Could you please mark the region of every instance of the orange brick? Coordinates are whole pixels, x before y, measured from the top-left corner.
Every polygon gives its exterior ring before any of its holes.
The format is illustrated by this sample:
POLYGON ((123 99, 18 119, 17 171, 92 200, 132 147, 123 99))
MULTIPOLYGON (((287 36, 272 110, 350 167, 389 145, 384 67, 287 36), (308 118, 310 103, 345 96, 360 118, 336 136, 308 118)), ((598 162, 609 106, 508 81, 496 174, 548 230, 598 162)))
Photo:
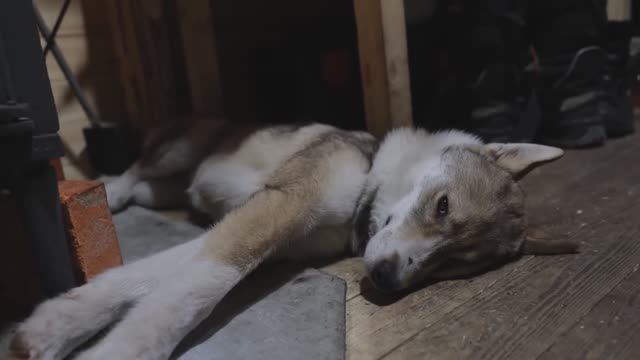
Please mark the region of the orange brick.
POLYGON ((116 233, 107 203, 104 186, 101 182, 93 181, 75 181, 68 180, 59 182, 59 188, 62 210, 66 226, 66 230, 70 245, 71 254, 80 280, 84 282, 108 269, 122 264, 122 259, 116 233))

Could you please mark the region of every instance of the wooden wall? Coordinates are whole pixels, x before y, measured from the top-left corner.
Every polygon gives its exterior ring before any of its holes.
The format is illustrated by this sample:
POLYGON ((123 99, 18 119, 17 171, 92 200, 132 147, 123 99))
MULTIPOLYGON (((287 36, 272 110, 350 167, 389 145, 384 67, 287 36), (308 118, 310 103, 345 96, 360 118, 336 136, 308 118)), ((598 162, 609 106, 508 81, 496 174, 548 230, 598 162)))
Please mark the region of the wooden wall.
MULTIPOLYGON (((141 0, 135 1, 82 0, 73 1, 56 41, 105 122, 126 122, 142 132, 154 127, 175 126, 178 120, 202 116, 225 116, 230 118, 272 121, 314 120, 337 124, 341 126, 363 128, 364 121, 353 2, 341 0, 300 2, 296 0, 276 0, 269 2, 258 0, 141 0), (348 84, 338 89, 320 89, 325 78, 336 74, 325 75, 327 63, 341 63, 343 72, 336 77, 348 77, 348 84)), ((69 149, 69 156, 63 163, 68 177, 76 178, 70 163, 81 164, 84 143, 82 129, 88 122, 53 58, 49 55, 47 65, 60 118, 62 136, 69 149)), ((36 0, 48 24, 52 26, 63 0, 36 0)))

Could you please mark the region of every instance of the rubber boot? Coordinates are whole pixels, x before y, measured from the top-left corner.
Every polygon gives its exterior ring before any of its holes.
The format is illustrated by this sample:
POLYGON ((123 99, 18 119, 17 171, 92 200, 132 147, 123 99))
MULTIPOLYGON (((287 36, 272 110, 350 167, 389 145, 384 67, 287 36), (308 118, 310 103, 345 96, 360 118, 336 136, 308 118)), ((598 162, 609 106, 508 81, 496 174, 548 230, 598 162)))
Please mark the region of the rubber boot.
POLYGON ((541 70, 540 75, 542 89, 541 94, 541 103, 543 118, 543 122, 538 140, 547 144, 567 148, 578 148, 602 145, 606 139, 606 134, 604 122, 607 104, 605 89, 606 69, 608 60, 606 52, 597 46, 582 48, 576 53, 569 56, 549 57, 540 59, 541 70))
POLYGON ((604 85, 605 99, 602 104, 601 112, 603 113, 607 137, 621 137, 634 132, 633 107, 630 91, 634 75, 634 63, 630 57, 631 24, 627 22, 611 22, 606 24, 603 45, 607 52, 607 66, 604 85))
POLYGON ((529 48, 524 31, 524 21, 518 8, 509 7, 516 4, 505 4, 493 1, 486 4, 484 9, 477 10, 481 15, 485 9, 484 17, 480 16, 476 25, 472 30, 469 49, 471 55, 467 68, 471 109, 467 130, 478 135, 487 142, 530 141, 534 134, 523 134, 517 131, 530 94, 531 87, 526 83, 523 71, 524 64, 529 61, 529 48))

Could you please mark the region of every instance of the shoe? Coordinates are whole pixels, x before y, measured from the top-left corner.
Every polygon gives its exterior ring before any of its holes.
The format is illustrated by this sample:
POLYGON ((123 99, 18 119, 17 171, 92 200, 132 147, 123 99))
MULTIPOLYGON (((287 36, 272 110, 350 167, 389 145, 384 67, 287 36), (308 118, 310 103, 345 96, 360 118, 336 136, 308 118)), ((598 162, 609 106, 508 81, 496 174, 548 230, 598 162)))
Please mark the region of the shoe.
POLYGON ((505 102, 497 102, 474 108, 471 113, 471 126, 466 130, 478 136, 486 143, 493 142, 507 142, 511 141, 519 118, 520 113, 516 104, 505 102))
POLYGON ((553 58, 540 58, 540 80, 541 86, 540 93, 542 117, 542 122, 537 141, 550 145, 565 148, 578 148, 591 147, 603 145, 607 137, 605 125, 605 118, 611 111, 605 90, 605 75, 607 63, 607 53, 599 47, 594 46, 581 49, 576 53, 569 56, 560 56, 553 58))
POLYGON ((524 21, 518 12, 500 8, 496 9, 489 7, 485 20, 481 19, 473 30, 468 51, 476 56, 470 59, 465 71, 465 79, 470 105, 470 111, 465 129, 479 136, 486 142, 529 142, 533 140, 539 119, 535 118, 539 111, 531 111, 534 97, 532 90, 533 78, 523 69, 532 59, 532 52, 525 32, 524 21))
POLYGON ((633 105, 630 92, 633 80, 639 72, 640 59, 640 55, 637 55, 628 60, 623 60, 618 56, 611 54, 608 56, 609 62, 605 79, 605 100, 602 104, 600 110, 603 115, 607 136, 612 138, 626 136, 635 132, 634 122, 633 105))
POLYGON ((603 46, 607 53, 607 65, 604 84, 605 100, 602 105, 602 111, 608 137, 621 137, 634 132, 633 107, 630 92, 634 80, 638 73, 640 62, 640 56, 630 56, 631 35, 632 31, 630 22, 607 22, 604 27, 603 46))

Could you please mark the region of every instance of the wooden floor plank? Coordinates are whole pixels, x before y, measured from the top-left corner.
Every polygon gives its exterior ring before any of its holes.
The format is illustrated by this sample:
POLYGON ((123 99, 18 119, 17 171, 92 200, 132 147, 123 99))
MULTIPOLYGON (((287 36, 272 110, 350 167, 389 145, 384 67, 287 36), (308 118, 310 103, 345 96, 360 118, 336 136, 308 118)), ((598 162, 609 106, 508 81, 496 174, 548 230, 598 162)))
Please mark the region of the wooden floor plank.
POLYGON ((585 248, 580 255, 573 257, 535 258, 487 289, 425 329, 389 354, 389 358, 420 358, 427 355, 431 358, 468 357, 493 359, 502 357, 517 358, 524 356, 528 357, 545 350, 562 329, 567 329, 628 274, 640 257, 640 243, 636 241, 640 219, 640 209, 636 204, 638 199, 640 171, 627 166, 637 157, 638 146, 630 144, 628 149, 618 154, 603 167, 577 183, 566 186, 560 194, 556 194, 558 201, 537 210, 535 216, 544 223, 556 220, 555 230, 563 230, 585 240, 585 248), (630 228, 619 224, 635 224, 630 228))
POLYGON ((532 259, 528 258, 518 262, 509 264, 475 279, 440 282, 429 286, 388 305, 379 305, 361 295, 347 302, 347 358, 351 360, 360 359, 377 359, 391 351, 400 344, 410 339, 422 329, 437 322, 449 312, 462 305, 478 294, 493 286, 496 281, 507 276, 532 259))
MULTIPOLYGON (((527 194, 527 202, 529 206, 536 207, 543 203, 547 202, 550 197, 554 195, 556 190, 568 183, 574 182, 606 166, 609 161, 614 158, 619 157, 621 153, 633 151, 633 145, 640 140, 640 136, 636 135, 609 141, 606 146, 592 149, 572 150, 566 152, 564 156, 560 160, 533 170, 533 171, 522 180, 522 185, 527 194)), ((636 126, 640 127, 640 123, 636 126)))
POLYGON ((631 275, 620 283, 574 326, 555 342, 555 344, 542 354, 538 359, 545 360, 563 359, 567 360, 590 359, 640 359, 640 270, 640 264, 636 264, 631 275))

